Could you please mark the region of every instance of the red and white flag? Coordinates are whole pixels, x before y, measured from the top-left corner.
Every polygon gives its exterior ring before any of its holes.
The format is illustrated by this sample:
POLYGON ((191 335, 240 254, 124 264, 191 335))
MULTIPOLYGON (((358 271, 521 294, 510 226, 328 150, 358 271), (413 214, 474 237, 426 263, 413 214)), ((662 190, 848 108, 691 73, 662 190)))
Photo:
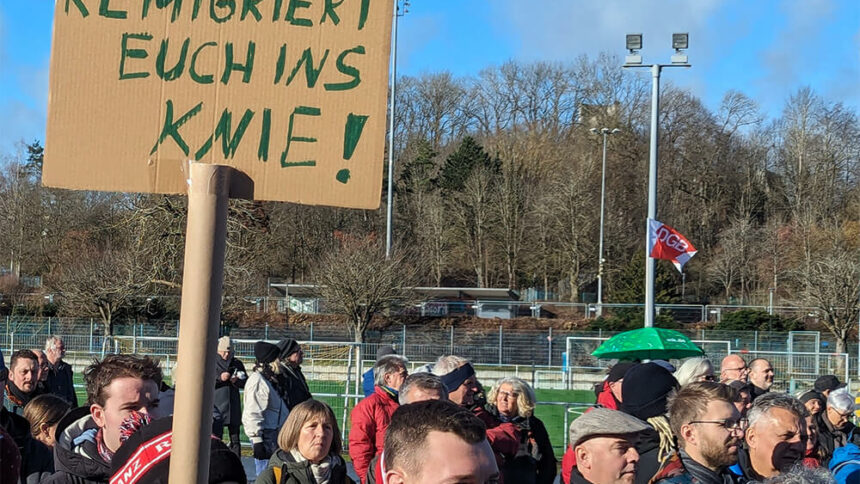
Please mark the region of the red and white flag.
POLYGON ((648 244, 651 258, 670 260, 679 271, 683 273, 683 267, 697 252, 696 248, 681 234, 671 227, 661 222, 649 218, 649 229, 648 244))

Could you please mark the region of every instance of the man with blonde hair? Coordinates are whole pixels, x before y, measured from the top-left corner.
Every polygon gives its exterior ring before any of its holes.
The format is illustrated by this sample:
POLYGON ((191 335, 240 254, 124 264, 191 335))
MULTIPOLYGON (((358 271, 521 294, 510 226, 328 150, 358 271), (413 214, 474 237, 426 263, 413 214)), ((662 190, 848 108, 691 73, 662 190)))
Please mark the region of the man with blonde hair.
POLYGON ((663 484, 679 484, 692 482, 711 483, 732 482, 732 476, 727 468, 737 462, 738 451, 747 423, 733 403, 735 396, 734 390, 723 384, 706 381, 689 383, 669 398, 669 419, 672 430, 677 439, 679 450, 671 455, 661 466, 652 482, 663 484))

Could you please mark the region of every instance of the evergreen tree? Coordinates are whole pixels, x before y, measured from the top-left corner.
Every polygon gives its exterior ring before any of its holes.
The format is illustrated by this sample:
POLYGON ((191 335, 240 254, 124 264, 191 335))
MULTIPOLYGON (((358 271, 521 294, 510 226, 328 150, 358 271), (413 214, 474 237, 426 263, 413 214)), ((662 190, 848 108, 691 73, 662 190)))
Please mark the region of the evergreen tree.
POLYGON ((462 190, 469 177, 476 168, 480 166, 488 168, 496 174, 500 168, 500 160, 490 157, 472 136, 465 136, 456 151, 448 156, 437 180, 437 185, 442 189, 458 191, 462 190))
POLYGON ((41 145, 40 141, 36 140, 33 143, 26 146, 27 152, 27 160, 24 166, 27 176, 35 177, 37 181, 41 179, 44 156, 44 149, 41 145))
POLYGON ((425 193, 431 190, 433 182, 432 177, 434 169, 434 160, 437 154, 433 149, 429 141, 423 139, 418 142, 415 156, 405 163, 401 177, 401 183, 397 185, 397 190, 406 193, 425 193))

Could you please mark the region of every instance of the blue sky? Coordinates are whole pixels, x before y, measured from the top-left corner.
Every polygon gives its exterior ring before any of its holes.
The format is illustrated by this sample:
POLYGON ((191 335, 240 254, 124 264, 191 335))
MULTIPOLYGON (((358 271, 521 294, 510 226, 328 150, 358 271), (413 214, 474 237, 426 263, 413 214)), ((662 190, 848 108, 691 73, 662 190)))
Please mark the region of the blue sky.
MULTIPOLYGON (((800 87, 808 85, 827 100, 841 102, 860 112, 860 0, 612 0, 592 1, 570 0, 412 0, 406 15, 400 21, 398 61, 398 74, 412 75, 447 70, 458 76, 476 75, 482 68, 511 60, 568 62, 583 54, 594 56, 603 51, 624 55, 624 34, 640 32, 644 35, 643 57, 646 62, 668 62, 671 53, 670 44, 671 32, 690 32, 689 59, 694 68, 667 70, 663 79, 689 89, 714 110, 727 90, 736 88, 758 101, 767 116, 778 116, 786 99, 800 87)), ((18 140, 44 139, 48 90, 48 75, 54 2, 50 0, 0 0, 0 153, 10 153, 18 140)))

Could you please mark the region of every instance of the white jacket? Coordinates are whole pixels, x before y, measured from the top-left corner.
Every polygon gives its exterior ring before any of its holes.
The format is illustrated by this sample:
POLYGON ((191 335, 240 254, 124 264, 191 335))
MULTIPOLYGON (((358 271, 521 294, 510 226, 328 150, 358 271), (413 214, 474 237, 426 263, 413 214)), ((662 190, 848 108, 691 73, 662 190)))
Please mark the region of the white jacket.
POLYGON ((284 401, 273 387, 257 370, 250 374, 244 388, 244 406, 242 416, 242 423, 246 433, 252 444, 263 442, 263 430, 279 430, 290 413, 284 401))

